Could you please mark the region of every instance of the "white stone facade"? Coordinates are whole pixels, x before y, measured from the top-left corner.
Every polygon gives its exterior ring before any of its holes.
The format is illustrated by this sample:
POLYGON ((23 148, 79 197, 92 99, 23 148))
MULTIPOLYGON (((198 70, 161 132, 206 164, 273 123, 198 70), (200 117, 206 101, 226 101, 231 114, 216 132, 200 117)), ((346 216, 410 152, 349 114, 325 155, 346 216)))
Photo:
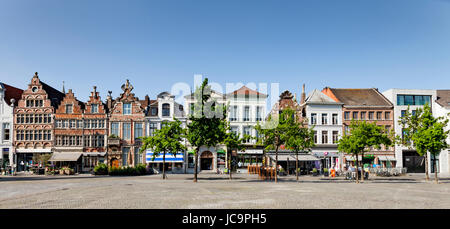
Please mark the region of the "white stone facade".
POLYGON ((13 117, 14 119, 13 110, 14 112, 13 105, 15 103, 11 103, 11 105, 8 105, 5 100, 6 98, 5 94, 6 88, 0 82, 0 151, 1 149, 0 155, 0 159, 9 161, 9 166, 13 166, 13 148, 12 144, 13 138, 13 117))
MULTIPOLYGON (((395 133, 398 137, 402 135, 402 128, 399 122, 402 115, 402 111, 408 110, 408 105, 401 105, 399 96, 405 95, 406 96, 428 96, 431 98, 429 103, 432 109, 432 113, 436 115, 437 113, 437 104, 435 103, 436 99, 436 90, 411 89, 390 89, 382 93, 384 96, 394 104, 394 123, 395 133)), ((395 146, 396 168, 404 168, 403 154, 405 151, 412 150, 400 145, 395 146)), ((409 105, 410 112, 418 108, 422 108, 424 105, 409 105)), ((431 160, 429 152, 428 154, 428 164, 431 172, 431 160)))

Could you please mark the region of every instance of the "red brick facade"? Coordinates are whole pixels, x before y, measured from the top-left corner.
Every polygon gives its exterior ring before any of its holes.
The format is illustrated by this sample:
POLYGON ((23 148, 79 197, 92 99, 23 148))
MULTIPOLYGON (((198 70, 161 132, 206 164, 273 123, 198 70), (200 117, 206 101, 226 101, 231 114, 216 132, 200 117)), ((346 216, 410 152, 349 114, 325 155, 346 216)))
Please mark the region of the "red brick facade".
POLYGON ((136 138, 144 135, 145 131, 145 105, 132 93, 133 87, 127 79, 126 84, 122 85, 123 94, 122 92, 119 97, 114 100, 109 96, 107 104, 110 106, 109 131, 110 136, 108 139, 108 163, 112 166, 127 166, 125 165, 133 166, 144 161, 145 155, 138 153, 142 141, 136 138), (112 135, 116 135, 118 138, 112 138, 112 135))

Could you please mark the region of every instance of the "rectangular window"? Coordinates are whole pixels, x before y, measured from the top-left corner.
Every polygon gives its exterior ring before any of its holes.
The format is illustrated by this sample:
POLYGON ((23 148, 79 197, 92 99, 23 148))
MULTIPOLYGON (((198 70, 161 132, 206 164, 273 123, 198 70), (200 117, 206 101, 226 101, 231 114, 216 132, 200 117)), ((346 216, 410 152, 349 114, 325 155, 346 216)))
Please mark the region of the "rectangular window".
POLYGON ((10 139, 10 123, 3 123, 3 140, 9 141, 10 139))
POLYGON ((352 115, 353 120, 357 120, 358 118, 358 112, 354 112, 352 113, 353 117, 352 115))
POLYGON ((92 104, 91 107, 91 113, 98 113, 98 104, 92 104))
POLYGON ((158 109, 157 107, 151 107, 151 116, 157 116, 158 112, 157 113, 158 109))
POLYGON ((149 132, 150 136, 153 136, 154 135, 154 131, 158 130, 157 129, 157 124, 159 123, 156 123, 152 122, 154 123, 149 123, 149 128, 150 134, 149 132))
POLYGON ((130 152, 130 148, 128 147, 124 147, 122 150, 123 154, 122 157, 123 159, 122 164, 123 166, 127 166, 128 164, 128 153, 130 152))
POLYGON ((318 142, 318 138, 317 131, 314 131, 314 143, 317 144, 318 142))
POLYGON ((338 123, 338 114, 332 114, 332 123, 333 125, 337 125, 338 123))
POLYGON ((322 131, 322 144, 328 144, 328 131, 322 131))
POLYGON ((238 107, 236 106, 231 106, 230 109, 230 121, 237 121, 237 113, 238 107))
MULTIPOLYGON (((242 136, 247 135, 251 136, 251 128, 248 126, 247 126, 243 128, 243 133, 244 135, 242 136)), ((245 141, 248 143, 249 141, 250 140, 245 141)))
POLYGON ((374 112, 369 112, 369 120, 374 120, 374 112))
POLYGON ((349 134, 350 133, 350 129, 349 126, 344 126, 344 128, 345 134, 349 134))
POLYGON ((327 114, 322 114, 322 118, 321 116, 322 120, 321 118, 322 121, 322 125, 327 125, 328 123, 328 118, 327 114))
POLYGON ((120 136, 119 133, 119 123, 117 122, 112 122, 111 125, 111 135, 120 136))
POLYGON ((131 103, 124 103, 123 106, 123 114, 126 115, 130 115, 131 113, 131 103))
POLYGON ((366 120, 366 112, 361 112, 360 114, 361 120, 366 120))
POLYGON ((350 112, 346 111, 345 113, 344 111, 344 119, 346 120, 350 120, 350 112))
POLYGON ((190 103, 190 107, 189 112, 190 115, 194 115, 195 104, 194 103, 190 103))
POLYGON ((406 114, 406 110, 401 110, 401 117, 404 117, 406 114))
POLYGON ((382 112, 377 112, 376 117, 377 120, 382 120, 382 112))
POLYGON ((262 121, 262 113, 263 107, 258 107, 260 106, 256 107, 256 121, 262 121))
POLYGON ((391 116, 390 112, 385 112, 385 120, 391 120, 391 116))
POLYGON ((250 119, 250 108, 249 106, 245 106, 244 109, 244 114, 243 121, 249 121, 250 119))
POLYGON ((131 138, 131 123, 123 123, 123 138, 126 140, 130 140, 131 138))
POLYGON ((76 120, 70 120, 70 128, 72 129, 76 128, 76 120))
POLYGON ((73 106, 71 104, 67 104, 66 107, 66 114, 72 114, 73 112, 73 106))
POLYGON ((339 132, 338 131, 334 131, 332 132, 333 138, 333 144, 337 144, 338 142, 338 136, 339 132))
POLYGON ((135 123, 134 132, 134 138, 136 139, 143 136, 143 124, 141 123, 135 123))
POLYGON ((234 134, 238 134, 239 129, 238 126, 231 126, 231 132, 236 133, 234 134))
POLYGON ((315 113, 311 113, 311 125, 313 125, 317 124, 317 114, 315 113))

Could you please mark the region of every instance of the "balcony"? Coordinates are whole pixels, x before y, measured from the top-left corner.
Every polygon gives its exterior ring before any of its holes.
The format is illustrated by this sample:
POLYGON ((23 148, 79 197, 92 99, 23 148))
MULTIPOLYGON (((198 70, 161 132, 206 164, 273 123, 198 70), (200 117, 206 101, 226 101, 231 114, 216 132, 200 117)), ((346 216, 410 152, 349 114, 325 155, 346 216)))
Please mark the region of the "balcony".
POLYGON ((108 145, 111 146, 120 146, 120 138, 119 138, 115 136, 112 136, 108 137, 108 145))

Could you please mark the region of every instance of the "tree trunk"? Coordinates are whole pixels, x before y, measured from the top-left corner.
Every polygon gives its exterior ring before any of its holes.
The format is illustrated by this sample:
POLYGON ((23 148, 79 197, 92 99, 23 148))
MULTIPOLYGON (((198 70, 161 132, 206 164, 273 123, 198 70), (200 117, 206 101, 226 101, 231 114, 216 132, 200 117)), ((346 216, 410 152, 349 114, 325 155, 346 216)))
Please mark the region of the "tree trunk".
POLYGON ((438 181, 437 169, 438 171, 437 165, 438 167, 437 162, 437 161, 435 158, 434 162, 434 166, 435 176, 435 180, 436 184, 440 183, 438 181))
POLYGON ((429 168, 428 163, 428 159, 427 152, 425 152, 424 155, 425 165, 425 169, 426 181, 429 181, 429 171, 428 166, 429 168))
POLYGON ((278 171, 277 173, 278 163, 278 146, 276 146, 276 152, 275 150, 276 155, 275 162, 275 183, 277 183, 278 179, 277 180, 278 171))
POLYGON ((359 163, 358 155, 356 153, 356 164, 355 162, 356 168, 356 183, 359 183, 359 165, 358 167, 359 163))
POLYGON ((360 163, 361 163, 361 181, 364 181, 364 176, 365 172, 364 169, 364 165, 362 161, 363 161, 364 153, 363 151, 362 153, 362 159, 360 163))
POLYGON ((231 158, 232 154, 230 152, 228 159, 228 165, 229 169, 228 167, 229 175, 230 180, 232 180, 232 175, 231 162, 231 158))
POLYGON ((166 154, 164 150, 163 155, 163 179, 165 179, 166 178, 165 173, 165 154, 166 154))
POLYGON ((198 162, 198 148, 196 148, 195 151, 195 162, 194 171, 195 169, 194 174, 194 178, 193 182, 197 182, 197 178, 198 162))
POLYGON ((298 167, 298 152, 296 152, 296 180, 298 181, 299 180, 298 167))

